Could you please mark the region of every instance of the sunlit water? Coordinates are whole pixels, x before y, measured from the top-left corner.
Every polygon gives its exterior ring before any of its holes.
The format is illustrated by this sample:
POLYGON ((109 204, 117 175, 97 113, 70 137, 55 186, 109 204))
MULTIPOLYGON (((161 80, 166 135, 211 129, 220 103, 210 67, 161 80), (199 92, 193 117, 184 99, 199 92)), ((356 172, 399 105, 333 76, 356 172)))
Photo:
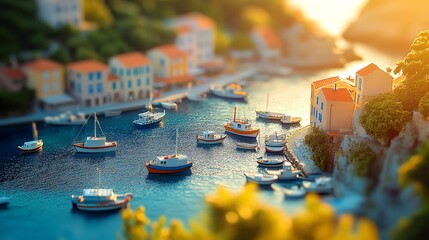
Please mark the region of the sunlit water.
MULTIPOLYGON (((131 192, 135 196, 131 203, 133 210, 143 204, 150 219, 155 220, 161 215, 186 221, 193 217, 198 217, 204 205, 203 196, 215 190, 217 186, 224 186, 235 191, 240 189, 245 183, 244 173, 250 173, 258 171, 255 160, 261 153, 235 150, 235 137, 228 137, 222 145, 207 147, 196 146, 195 134, 204 130, 212 130, 223 132, 223 124, 232 118, 234 105, 238 107, 238 117, 250 119, 261 131, 262 136, 268 133, 288 133, 291 129, 276 122, 256 120, 254 108, 265 108, 266 94, 270 93, 269 109, 303 117, 302 126, 309 123, 310 81, 337 75, 346 76, 351 75, 362 66, 372 62, 380 62, 382 67, 393 66, 392 63, 396 58, 378 53, 372 49, 361 46, 357 49, 363 51, 366 61, 352 63, 341 69, 333 69, 308 73, 296 73, 284 78, 273 78, 267 81, 249 80, 247 88, 249 95, 248 102, 232 101, 210 96, 203 102, 182 101, 178 111, 168 111, 162 126, 151 128, 137 128, 132 125, 132 120, 136 118, 139 111, 127 112, 118 117, 110 118, 100 117, 100 122, 108 139, 119 141, 119 146, 116 154, 91 156, 76 154, 70 145, 81 127, 55 126, 48 126, 38 122, 39 137, 45 142, 43 152, 27 155, 20 154, 15 147, 32 138, 31 124, 0 129, 0 183, 0 193, 13 197, 12 202, 8 208, 0 210, 0 227, 1 239, 50 239, 55 238, 78 239, 112 239, 121 234, 122 221, 118 212, 106 214, 85 214, 72 210, 70 199, 71 194, 79 194, 83 188, 95 188, 97 184, 96 168, 100 168, 102 187, 112 188, 119 193, 131 192), (175 127, 179 129, 179 152, 188 155, 194 162, 191 173, 173 176, 149 176, 144 166, 145 162, 160 155, 173 153, 175 148, 175 127), (377 57, 377 61, 371 57, 377 57)), ((282 195, 269 188, 262 191, 262 200, 291 212, 297 211, 303 204, 302 200, 294 201, 283 199, 282 195)), ((89 124, 79 138, 92 134, 92 124, 89 124)))

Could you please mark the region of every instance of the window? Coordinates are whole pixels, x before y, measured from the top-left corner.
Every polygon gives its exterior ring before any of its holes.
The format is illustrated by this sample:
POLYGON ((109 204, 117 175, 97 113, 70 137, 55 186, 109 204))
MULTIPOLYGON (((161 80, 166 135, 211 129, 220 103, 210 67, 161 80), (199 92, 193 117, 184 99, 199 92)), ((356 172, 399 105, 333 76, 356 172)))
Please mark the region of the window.
POLYGON ((127 69, 127 76, 131 76, 131 69, 127 69))
POLYGON ((318 110, 316 108, 316 115, 315 115, 317 118, 318 114, 318 110))
POLYGON ((116 90, 117 86, 116 82, 113 82, 112 85, 112 89, 115 90, 116 90))
POLYGON ((149 74, 150 72, 150 66, 146 66, 146 73, 149 74))
POLYGON ((162 58, 160 60, 160 65, 163 66, 165 65, 165 60, 166 59, 162 58))
POLYGON ((121 68, 120 71, 120 76, 124 76, 124 69, 121 68))
POLYGON ((363 79, 359 78, 359 90, 361 90, 362 84, 362 80, 363 79))
POLYGON ((112 67, 112 72, 115 76, 116 74, 116 68, 114 67, 112 67))
POLYGON ((70 88, 73 92, 75 88, 75 84, 74 81, 70 81, 70 88))
POLYGON ((89 73, 88 78, 91 82, 94 78, 94 73, 89 73))
POLYGON ((103 84, 102 83, 98 83, 97 86, 97 91, 98 93, 102 93, 103 91, 103 84))
POLYGON ((94 87, 91 83, 91 85, 88 85, 88 92, 89 94, 93 94, 94 92, 94 87))
POLYGON ((321 124, 322 120, 322 115, 323 114, 319 113, 319 121, 321 124))
POLYGON ((356 91, 354 94, 354 102, 358 103, 357 102, 356 99, 357 101, 356 96, 356 91))
POLYGON ((134 75, 139 75, 139 68, 134 68, 134 75))
POLYGON ((146 79, 146 85, 149 86, 151 85, 151 80, 148 76, 146 79))
POLYGON ((128 80, 128 88, 132 88, 132 80, 128 80))
POLYGON ((237 124, 237 127, 240 128, 241 128, 241 124, 237 124))
POLYGON ((322 101, 321 105, 321 109, 322 111, 324 107, 324 103, 322 101))
POLYGON ((316 105, 318 105, 319 99, 317 96, 316 101, 316 105))
POLYGON ((357 104, 359 102, 360 98, 360 93, 357 98, 357 104))
POLYGON ((49 80, 49 72, 44 72, 43 75, 43 79, 45 80, 49 80))
POLYGON ((97 72, 97 79, 100 80, 102 79, 102 72, 98 71, 100 72, 97 72))
POLYGON ((313 126, 316 127, 316 122, 313 122, 313 126))
POLYGON ((141 78, 137 79, 137 86, 140 87, 141 87, 141 79, 139 79, 141 78))

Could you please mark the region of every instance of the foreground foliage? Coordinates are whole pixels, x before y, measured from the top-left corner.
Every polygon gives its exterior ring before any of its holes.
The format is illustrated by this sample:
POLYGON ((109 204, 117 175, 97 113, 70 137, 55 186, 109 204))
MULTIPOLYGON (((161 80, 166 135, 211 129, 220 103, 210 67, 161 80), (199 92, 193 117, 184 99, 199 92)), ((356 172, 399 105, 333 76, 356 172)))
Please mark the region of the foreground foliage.
POLYGON ((429 117, 429 92, 427 92, 425 96, 421 98, 419 105, 419 111, 425 119, 429 117))
POLYGON ((329 160, 329 148, 330 150, 329 141, 329 137, 322 129, 314 127, 312 127, 310 133, 305 136, 305 143, 310 149, 312 153, 312 159, 315 164, 319 169, 324 170, 326 169, 327 164, 329 160))
POLYGON ((369 147, 365 142, 359 142, 352 145, 349 150, 349 156, 348 160, 349 162, 354 164, 356 173, 358 176, 365 177, 369 176, 371 168, 376 159, 376 155, 375 154, 369 147))
POLYGON ((236 194, 223 188, 219 188, 215 194, 206 197, 207 209, 201 219, 195 219, 190 222, 190 226, 187 230, 180 221, 172 220, 170 226, 166 226, 166 220, 163 216, 156 222, 152 223, 149 228, 150 221, 145 215, 145 207, 140 207, 135 211, 128 209, 124 210, 122 215, 124 223, 124 234, 127 239, 204 239, 213 240, 244 239, 248 240, 257 239, 341 239, 360 239, 371 240, 378 239, 377 230, 374 224, 365 218, 355 222, 352 216, 348 215, 341 216, 337 219, 332 209, 329 205, 322 203, 316 195, 309 195, 306 199, 305 209, 294 216, 288 216, 282 211, 262 203, 257 199, 256 185, 246 185, 240 193, 236 194))

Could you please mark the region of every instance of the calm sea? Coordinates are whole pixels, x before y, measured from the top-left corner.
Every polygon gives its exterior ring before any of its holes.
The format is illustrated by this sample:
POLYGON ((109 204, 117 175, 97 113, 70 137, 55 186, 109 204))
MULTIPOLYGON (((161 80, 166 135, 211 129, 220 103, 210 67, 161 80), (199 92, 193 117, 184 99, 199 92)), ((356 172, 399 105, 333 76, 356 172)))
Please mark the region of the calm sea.
MULTIPOLYGON (((101 169, 101 184, 103 188, 112 188, 118 193, 132 192, 135 196, 131 203, 133 209, 143 205, 149 218, 154 221, 161 215, 186 221, 193 217, 198 217, 200 212, 204 207, 204 195, 211 193, 220 185, 238 191, 245 183, 244 173, 258 172, 255 158, 264 153, 235 150, 235 137, 228 137, 222 145, 206 147, 197 146, 195 138, 196 134, 204 130, 224 131, 223 124, 232 119, 234 106, 237 106, 237 117, 250 119, 256 127, 261 128, 261 134, 288 133, 291 129, 276 122, 257 120, 254 110, 259 107, 265 109, 266 93, 270 93, 269 110, 283 112, 303 118, 301 125, 308 125, 309 119, 310 81, 337 75, 344 69, 310 73, 298 73, 282 78, 275 78, 265 81, 249 80, 247 87, 249 98, 247 102, 239 101, 230 101, 209 95, 204 102, 190 102, 186 100, 179 104, 179 111, 166 110, 167 114, 161 126, 150 128, 136 128, 132 123, 140 111, 127 112, 118 117, 110 118, 99 117, 99 120, 108 140, 116 140, 119 144, 117 153, 109 155, 77 155, 70 145, 78 132, 80 126, 48 126, 43 123, 37 123, 40 138, 45 142, 43 152, 27 155, 20 154, 15 147, 32 138, 31 124, 0 128, 0 193, 12 197, 12 201, 8 208, 0 210, 0 239, 114 239, 121 234, 122 222, 119 212, 103 214, 86 214, 72 210, 70 195, 80 193, 83 188, 97 188, 97 168, 101 169), (173 153, 175 148, 175 128, 179 128, 179 138, 178 149, 180 153, 187 154, 194 163, 190 173, 173 176, 149 176, 144 166, 145 162, 161 155, 173 153)), ((294 201, 283 199, 282 195, 270 189, 263 189, 261 196, 262 200, 291 212, 297 211, 303 204, 302 200, 294 201)), ((92 122, 84 130, 78 138, 92 135, 92 122)))

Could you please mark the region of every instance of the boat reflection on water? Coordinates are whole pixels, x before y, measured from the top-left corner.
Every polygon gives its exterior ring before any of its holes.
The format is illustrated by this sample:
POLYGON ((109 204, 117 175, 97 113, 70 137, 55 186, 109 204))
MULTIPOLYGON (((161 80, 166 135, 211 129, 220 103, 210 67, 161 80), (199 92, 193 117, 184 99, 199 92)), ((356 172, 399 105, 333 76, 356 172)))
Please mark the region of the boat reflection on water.
POLYGON ((187 177, 192 175, 192 170, 190 169, 187 170, 179 173, 164 175, 166 174, 147 174, 147 175, 146 179, 151 181, 158 182, 164 184, 172 183, 177 182, 183 181, 183 180, 187 179, 187 177))

